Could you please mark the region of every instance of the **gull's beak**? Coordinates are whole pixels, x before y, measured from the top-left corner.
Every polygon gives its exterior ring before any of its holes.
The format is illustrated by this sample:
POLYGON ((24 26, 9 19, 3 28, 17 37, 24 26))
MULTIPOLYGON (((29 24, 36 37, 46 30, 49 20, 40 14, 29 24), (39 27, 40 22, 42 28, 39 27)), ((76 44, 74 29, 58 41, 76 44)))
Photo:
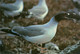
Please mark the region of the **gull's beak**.
POLYGON ((67 12, 65 16, 65 19, 70 20, 74 20, 72 19, 79 20, 80 20, 80 15, 79 15, 76 13, 67 12))

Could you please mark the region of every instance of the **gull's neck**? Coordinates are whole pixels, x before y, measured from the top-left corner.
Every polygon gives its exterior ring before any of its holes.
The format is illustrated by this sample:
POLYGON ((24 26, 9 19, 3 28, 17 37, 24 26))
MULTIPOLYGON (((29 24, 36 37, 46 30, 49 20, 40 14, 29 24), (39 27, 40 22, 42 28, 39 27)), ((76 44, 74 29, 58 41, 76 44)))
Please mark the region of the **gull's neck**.
POLYGON ((53 16, 49 22, 44 25, 52 27, 54 26, 57 26, 58 24, 58 23, 53 16))
POLYGON ((39 5, 43 6, 46 5, 46 1, 44 0, 39 0, 38 6, 39 5))

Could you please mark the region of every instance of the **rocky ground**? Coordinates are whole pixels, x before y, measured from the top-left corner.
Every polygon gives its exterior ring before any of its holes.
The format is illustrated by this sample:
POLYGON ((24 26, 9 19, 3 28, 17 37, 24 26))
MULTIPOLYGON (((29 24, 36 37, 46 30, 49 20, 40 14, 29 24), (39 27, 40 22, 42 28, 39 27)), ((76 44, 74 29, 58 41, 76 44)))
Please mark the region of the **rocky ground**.
MULTIPOLYGON (((45 17, 44 21, 40 21, 33 18, 29 19, 25 18, 22 14, 23 17, 16 17, 14 18, 10 17, 8 18, 4 17, 2 13, 0 13, 0 28, 6 27, 21 26, 25 26, 37 24, 43 24, 49 21, 51 18, 52 17, 57 13, 61 12, 62 11, 66 11, 70 9, 73 9, 74 7, 74 6, 71 1, 72 0, 58 0, 60 1, 56 0, 45 0, 47 1, 48 9, 49 7, 49 12, 47 16, 45 17), (12 21, 13 20, 16 22, 12 23, 12 21)), ((57 32, 55 36, 51 42, 54 43, 59 46, 60 50, 62 50, 66 48, 67 46, 76 44, 80 39, 80 23, 76 22, 75 24, 73 21, 69 20, 70 21, 61 21, 58 26, 57 32)), ((1 45, 2 48, 0 48, 1 52, 5 52, 2 54, 6 54, 4 53, 9 54, 21 54, 22 53, 23 54, 30 53, 30 48, 27 47, 29 46, 27 45, 32 44, 33 47, 31 48, 34 49, 34 45, 33 44, 28 42, 22 38, 17 36, 12 36, 6 35, 8 34, 0 31, 0 40, 1 40, 3 44, 3 48, 1 45)), ((31 8, 38 3, 38 0, 24 0, 24 12, 25 12, 29 9, 31 8)), ((8 3, 12 3, 8 1, 9 0, 4 0, 4 2, 8 3)), ((32 51, 35 52, 35 53, 32 54, 36 54, 35 49, 34 51, 33 49, 32 51)), ((40 52, 38 51, 37 51, 37 54, 40 52)), ((14 1, 15 0, 11 1, 14 2, 14 1)), ((78 50, 80 50, 79 48, 78 50)))

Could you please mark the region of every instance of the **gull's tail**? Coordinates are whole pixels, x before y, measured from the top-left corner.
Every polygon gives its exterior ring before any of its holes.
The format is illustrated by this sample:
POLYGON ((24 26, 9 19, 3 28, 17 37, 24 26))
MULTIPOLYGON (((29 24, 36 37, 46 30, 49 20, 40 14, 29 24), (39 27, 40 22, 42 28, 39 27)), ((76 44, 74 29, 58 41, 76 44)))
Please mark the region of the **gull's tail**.
POLYGON ((0 31, 2 31, 8 33, 19 36, 18 34, 12 32, 11 29, 0 29, 0 31))

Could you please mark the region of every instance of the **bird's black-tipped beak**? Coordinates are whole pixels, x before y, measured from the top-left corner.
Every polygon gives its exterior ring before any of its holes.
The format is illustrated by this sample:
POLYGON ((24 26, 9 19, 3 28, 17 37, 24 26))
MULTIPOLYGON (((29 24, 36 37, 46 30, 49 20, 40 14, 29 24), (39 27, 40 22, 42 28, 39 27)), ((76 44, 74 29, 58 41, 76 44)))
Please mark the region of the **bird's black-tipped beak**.
POLYGON ((80 20, 80 15, 76 14, 78 13, 67 12, 66 15, 66 17, 64 18, 71 20, 75 19, 76 20, 80 20))

